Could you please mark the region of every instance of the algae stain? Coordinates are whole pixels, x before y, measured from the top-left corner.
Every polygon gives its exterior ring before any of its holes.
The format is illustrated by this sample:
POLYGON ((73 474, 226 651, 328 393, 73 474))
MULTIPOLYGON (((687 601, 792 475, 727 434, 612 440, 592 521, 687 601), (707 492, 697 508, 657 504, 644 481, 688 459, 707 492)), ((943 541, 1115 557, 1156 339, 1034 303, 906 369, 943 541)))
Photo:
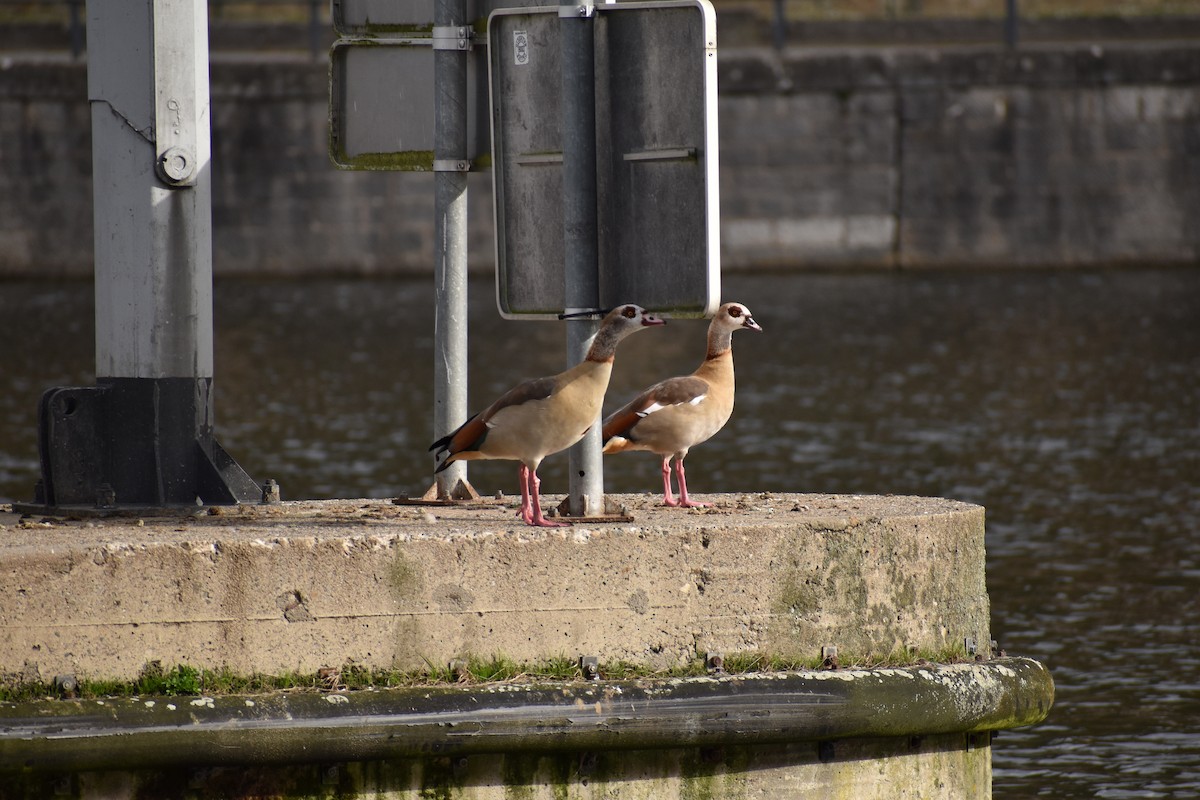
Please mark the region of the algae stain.
POLYGON ((401 605, 409 605, 415 599, 414 596, 422 589, 422 578, 420 572, 405 555, 402 551, 398 551, 389 568, 387 578, 394 600, 401 605))
POLYGON ((686 778, 682 781, 680 793, 680 800, 716 800, 719 796, 715 794, 713 777, 711 775, 686 778))
POLYGON ((780 590, 775 605, 775 612, 798 617, 808 616, 820 611, 820 603, 816 589, 800 570, 790 570, 784 574, 780 582, 780 590))
POLYGON ((823 570, 825 575, 826 591, 830 597, 837 597, 845 607, 864 607, 867 601, 867 589, 863 581, 864 569, 864 553, 856 543, 845 541, 838 537, 832 537, 827 549, 823 570))
POLYGON ((535 795, 533 787, 536 775, 536 765, 529 757, 518 754, 506 754, 502 761, 502 769, 504 793, 504 800, 534 800, 535 795))

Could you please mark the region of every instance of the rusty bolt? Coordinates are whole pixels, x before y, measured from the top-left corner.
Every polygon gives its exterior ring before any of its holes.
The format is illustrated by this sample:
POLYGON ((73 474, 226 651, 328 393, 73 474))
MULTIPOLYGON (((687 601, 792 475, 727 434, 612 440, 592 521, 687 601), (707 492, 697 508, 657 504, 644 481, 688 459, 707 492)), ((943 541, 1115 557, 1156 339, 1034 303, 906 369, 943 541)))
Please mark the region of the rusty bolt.
POLYGON ((78 688, 78 683, 76 677, 71 674, 59 674, 54 679, 54 685, 58 692, 65 697, 74 697, 78 688))

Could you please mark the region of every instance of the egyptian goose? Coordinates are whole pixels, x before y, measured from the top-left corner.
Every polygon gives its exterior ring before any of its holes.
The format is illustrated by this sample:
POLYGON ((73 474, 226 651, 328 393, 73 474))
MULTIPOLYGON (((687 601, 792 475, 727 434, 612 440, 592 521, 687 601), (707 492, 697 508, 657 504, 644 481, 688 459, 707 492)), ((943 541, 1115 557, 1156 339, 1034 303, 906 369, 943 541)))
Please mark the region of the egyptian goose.
POLYGON ((537 470, 543 458, 577 443, 599 416, 611 373, 617 345, 624 337, 647 326, 665 325, 665 321, 632 304, 626 304, 607 313, 583 362, 557 375, 524 381, 506 392, 482 412, 473 416, 455 431, 433 443, 430 448, 438 457, 443 451, 448 454, 434 472, 439 472, 455 461, 482 459, 508 459, 521 461, 519 474, 522 496, 520 516, 529 525, 558 528, 562 523, 549 522, 543 515, 540 504, 540 481, 537 470))
POLYGON ((712 504, 689 500, 683 462, 690 448, 707 440, 718 432, 730 418, 734 406, 735 383, 732 350, 732 333, 741 329, 762 330, 744 304, 726 303, 719 308, 708 329, 706 359, 690 376, 672 377, 652 386, 605 420, 602 433, 605 455, 638 449, 649 451, 661 456, 665 506, 704 507, 712 504), (670 461, 675 458, 680 500, 675 500, 672 491, 670 461))

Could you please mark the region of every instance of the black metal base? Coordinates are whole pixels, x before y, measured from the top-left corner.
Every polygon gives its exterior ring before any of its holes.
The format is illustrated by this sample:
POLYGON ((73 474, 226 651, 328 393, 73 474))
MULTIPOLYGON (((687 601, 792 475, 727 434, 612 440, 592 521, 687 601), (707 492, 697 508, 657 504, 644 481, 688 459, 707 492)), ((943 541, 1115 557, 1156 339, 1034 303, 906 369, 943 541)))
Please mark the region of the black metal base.
POLYGON ((55 387, 44 393, 39 406, 39 446, 42 476, 35 506, 56 507, 87 505, 102 508, 125 506, 154 507, 233 504, 260 501, 263 490, 214 439, 211 378, 98 378, 96 387, 55 387))

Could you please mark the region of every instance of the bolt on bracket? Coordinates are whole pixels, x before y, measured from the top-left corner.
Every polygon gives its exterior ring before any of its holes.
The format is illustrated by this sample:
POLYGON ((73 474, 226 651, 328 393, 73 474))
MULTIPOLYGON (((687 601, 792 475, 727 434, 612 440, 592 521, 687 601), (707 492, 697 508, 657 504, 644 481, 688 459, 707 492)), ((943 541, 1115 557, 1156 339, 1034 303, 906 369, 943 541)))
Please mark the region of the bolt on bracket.
POLYGON ((281 501, 281 492, 279 484, 273 479, 268 479, 262 486, 262 491, 261 504, 279 504, 281 501))
POLYGON ((199 157, 199 128, 207 98, 202 96, 207 92, 207 72, 203 71, 200 59, 204 58, 203 68, 207 69, 207 52, 201 54, 196 29, 196 16, 207 12, 202 6, 199 11, 195 0, 153 0, 153 52, 155 171, 161 181, 170 188, 195 187, 200 170, 199 157))
POLYGON ((474 36, 471 26, 434 26, 432 30, 432 49, 437 50, 468 51, 472 49, 474 36))

